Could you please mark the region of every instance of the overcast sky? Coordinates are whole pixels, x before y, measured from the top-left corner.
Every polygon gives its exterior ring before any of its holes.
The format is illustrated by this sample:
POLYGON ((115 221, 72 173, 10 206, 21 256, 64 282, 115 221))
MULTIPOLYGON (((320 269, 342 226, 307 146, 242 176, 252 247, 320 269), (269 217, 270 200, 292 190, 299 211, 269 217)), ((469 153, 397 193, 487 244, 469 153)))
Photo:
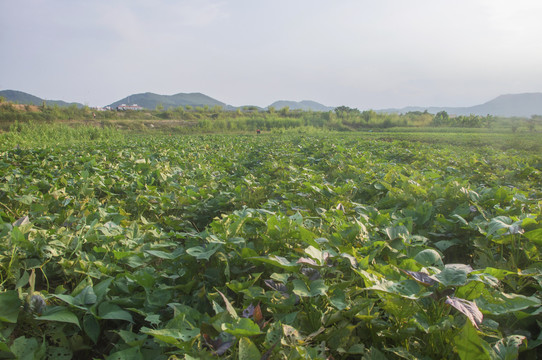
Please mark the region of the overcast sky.
POLYGON ((542 91, 542 0, 273 0, 91 0, 0 0, 0 90, 10 89, 23 91, 47 99, 80 102, 91 106, 106 105, 134 93, 149 92, 168 95, 184 92, 200 92, 231 105, 256 105, 264 107, 277 100, 314 100, 328 106, 345 105, 361 109, 412 106, 468 106, 482 103, 502 94, 542 91))

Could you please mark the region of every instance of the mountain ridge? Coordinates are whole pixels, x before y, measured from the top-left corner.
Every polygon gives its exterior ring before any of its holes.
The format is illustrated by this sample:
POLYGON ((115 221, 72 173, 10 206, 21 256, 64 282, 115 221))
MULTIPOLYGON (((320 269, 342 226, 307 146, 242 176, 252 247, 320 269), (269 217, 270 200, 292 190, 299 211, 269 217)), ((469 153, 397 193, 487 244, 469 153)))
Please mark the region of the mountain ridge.
MULTIPOLYGON (((542 115, 542 92, 527 92, 529 93, 507 94, 501 95, 482 104, 466 107, 428 106, 409 106, 401 108, 391 108, 374 110, 380 113, 404 113, 412 111, 427 111, 434 114, 444 110, 451 115, 489 115, 508 117, 529 117, 533 115, 542 115)), ((210 106, 208 107, 219 106, 226 110, 234 110, 248 107, 244 106, 235 107, 198 92, 190 93, 179 93, 172 95, 163 95, 148 92, 144 93, 133 94, 108 105, 114 108, 122 104, 137 104, 148 109, 154 109, 160 104, 165 110, 170 107, 187 106, 210 106)), ((41 105, 45 101, 48 106, 70 106, 75 105, 79 107, 85 106, 75 102, 70 103, 60 100, 46 100, 30 94, 14 90, 0 90, 0 96, 15 103, 41 105)), ((272 107, 278 110, 287 106, 290 110, 319 111, 333 111, 334 107, 326 106, 312 100, 295 101, 279 100, 264 108, 251 106, 251 108, 266 109, 272 107)))
POLYGON ((228 105, 204 94, 198 92, 192 93, 179 93, 172 95, 161 95, 149 92, 143 93, 133 94, 114 102, 108 105, 114 108, 122 104, 136 104, 148 109, 154 109, 161 104, 165 110, 171 107, 186 106, 219 106, 224 108, 228 108, 228 105))
POLYGON ((507 94, 499 96, 482 104, 466 107, 445 107, 431 106, 427 107, 417 106, 411 106, 400 108, 390 108, 377 110, 377 112, 386 113, 404 113, 412 111, 426 111, 435 114, 441 111, 445 111, 449 114, 458 115, 482 115, 480 116, 490 115, 508 117, 529 117, 533 115, 542 115, 542 92, 531 92, 529 93, 507 94))
POLYGON ((13 90, 0 90, 0 97, 3 97, 7 100, 13 102, 22 104, 37 105, 37 106, 42 105, 44 101, 48 106, 52 106, 56 105, 62 107, 76 105, 79 109, 85 105, 75 102, 67 102, 60 100, 46 100, 41 98, 21 91, 13 90))

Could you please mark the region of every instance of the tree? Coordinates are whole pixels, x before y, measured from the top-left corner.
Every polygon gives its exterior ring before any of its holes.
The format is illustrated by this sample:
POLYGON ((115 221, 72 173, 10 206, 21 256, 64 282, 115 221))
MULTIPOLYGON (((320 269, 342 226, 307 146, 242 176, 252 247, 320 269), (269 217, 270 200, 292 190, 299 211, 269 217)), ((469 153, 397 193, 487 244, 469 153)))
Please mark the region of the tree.
POLYGON ((492 128, 494 124, 495 120, 495 117, 489 114, 485 117, 484 122, 484 126, 488 128, 492 128))
POLYGON ((449 124, 449 116, 446 111, 441 111, 437 113, 433 119, 433 125, 436 126, 444 126, 449 124))
POLYGON ((289 106, 285 106, 279 110, 279 111, 282 116, 287 116, 289 112, 290 109, 289 106))
POLYGON ((366 123, 370 123, 369 122, 372 118, 376 118, 377 115, 375 111, 371 110, 366 110, 361 113, 361 117, 363 118, 366 123))
POLYGON ((350 115, 356 115, 360 114, 360 111, 356 108, 351 108, 347 106, 340 106, 334 109, 334 110, 338 117, 343 117, 343 118, 350 115))
POLYGON ((531 118, 526 121, 528 127, 530 132, 534 132, 535 128, 535 118, 533 115, 531 118))

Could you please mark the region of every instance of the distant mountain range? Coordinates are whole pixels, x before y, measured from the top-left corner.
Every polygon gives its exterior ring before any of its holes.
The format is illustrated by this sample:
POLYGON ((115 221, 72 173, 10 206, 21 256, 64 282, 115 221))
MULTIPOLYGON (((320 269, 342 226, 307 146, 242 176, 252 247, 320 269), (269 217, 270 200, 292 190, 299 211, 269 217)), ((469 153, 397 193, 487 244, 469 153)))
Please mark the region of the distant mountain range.
POLYGON ((42 105, 44 101, 45 101, 47 105, 52 106, 56 105, 62 107, 74 105, 78 107, 83 107, 83 104, 78 103, 74 102, 70 103, 60 100, 46 100, 30 94, 24 92, 13 90, 2 90, 0 93, 0 97, 3 97, 7 100, 12 102, 21 104, 38 105, 42 105))
MULTIPOLYGON (((469 107, 417 107, 413 106, 401 108, 394 108, 375 110, 384 113, 404 113, 414 111, 427 111, 431 113, 436 113, 440 111, 445 111, 449 114, 462 115, 485 115, 489 114, 497 116, 512 117, 512 116, 527 117, 534 115, 542 115, 542 93, 524 93, 522 94, 514 94, 502 95, 486 103, 469 107)), ((183 106, 219 106, 227 110, 235 110, 237 107, 226 104, 201 93, 181 93, 173 95, 161 95, 148 92, 139 94, 134 94, 112 103, 108 106, 115 107, 122 104, 130 105, 135 104, 153 110, 160 104, 165 108, 183 106)), ((0 96, 10 101, 22 104, 28 104, 41 105, 44 100, 49 105, 67 106, 74 105, 82 107, 81 103, 70 103, 58 100, 46 100, 20 91, 10 90, 2 90, 0 96)), ((282 100, 268 106, 278 110, 287 106, 291 110, 332 111, 335 107, 329 107, 313 101, 307 100, 298 102, 282 100)), ((248 108, 262 108, 252 106, 248 108)))
POLYGON ((497 116, 510 117, 516 116, 519 117, 529 117, 532 115, 542 115, 542 93, 524 93, 522 94, 512 94, 502 95, 492 100, 482 104, 469 107, 406 107, 399 109, 394 108, 390 109, 382 109, 377 111, 384 113, 404 113, 414 111, 426 111, 435 114, 441 111, 445 111, 449 114, 462 115, 469 115, 471 114, 484 116, 489 114, 497 116))

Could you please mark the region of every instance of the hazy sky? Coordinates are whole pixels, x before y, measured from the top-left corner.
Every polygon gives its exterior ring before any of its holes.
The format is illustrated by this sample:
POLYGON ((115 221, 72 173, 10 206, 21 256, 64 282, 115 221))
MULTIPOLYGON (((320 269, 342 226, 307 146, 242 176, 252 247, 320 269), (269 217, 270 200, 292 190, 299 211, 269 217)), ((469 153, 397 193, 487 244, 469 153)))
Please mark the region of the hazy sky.
POLYGON ((268 1, 260 0, 0 0, 0 90, 10 89, 24 91, 46 99, 76 101, 92 106, 108 104, 134 93, 151 92, 167 95, 183 92, 201 92, 233 106, 250 105, 266 106, 277 100, 313 100, 329 106, 345 105, 361 109, 411 106, 468 106, 482 103, 504 93, 542 92, 542 0, 280 0, 268 1))

